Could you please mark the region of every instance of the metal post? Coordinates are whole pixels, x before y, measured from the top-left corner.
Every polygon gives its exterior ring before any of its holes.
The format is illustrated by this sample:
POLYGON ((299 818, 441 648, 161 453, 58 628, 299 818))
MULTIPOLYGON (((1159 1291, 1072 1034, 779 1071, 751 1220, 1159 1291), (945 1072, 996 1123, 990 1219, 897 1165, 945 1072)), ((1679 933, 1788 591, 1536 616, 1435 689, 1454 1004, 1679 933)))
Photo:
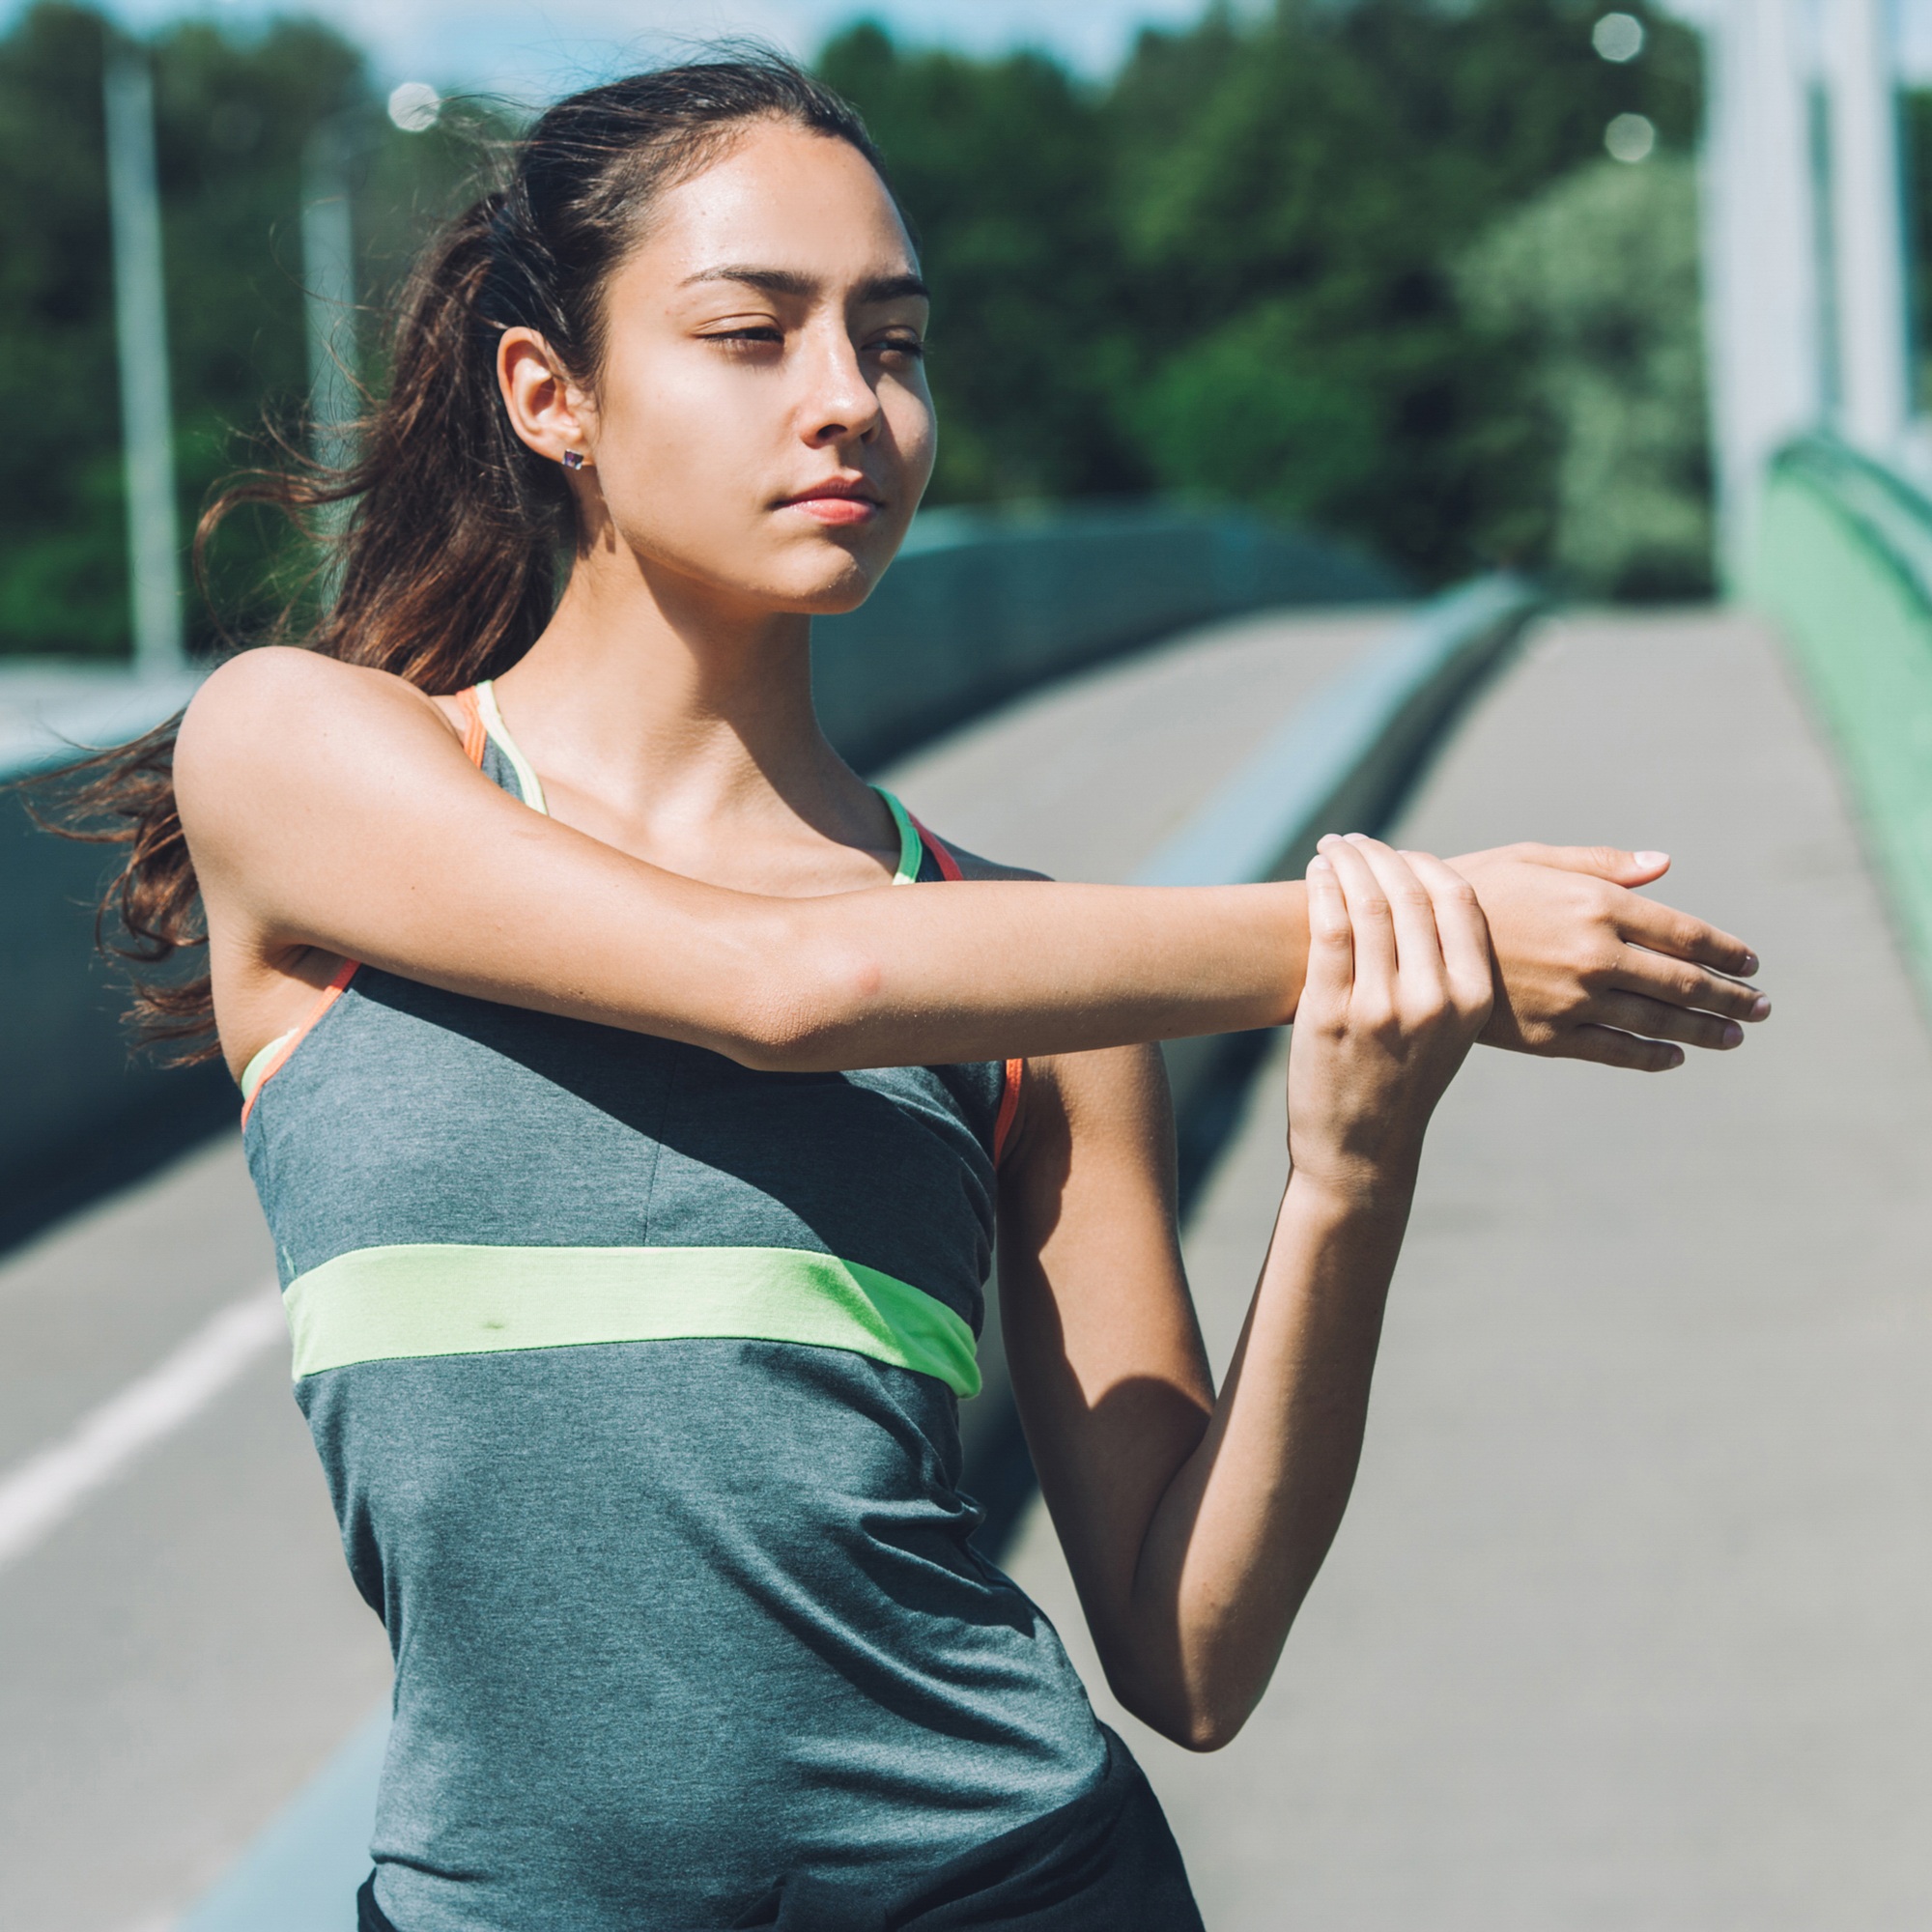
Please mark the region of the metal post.
POLYGON ((157 188, 152 79, 144 54, 110 35, 104 71, 104 101, 128 509, 128 550, 135 668, 148 676, 180 672, 185 661, 160 219, 157 188))
POLYGON ((1825 392, 1818 230, 1811 167, 1809 75, 1796 0, 1722 0, 1706 40, 1710 94, 1703 195, 1707 333, 1718 477, 1720 562, 1729 582, 1742 583, 1747 573, 1760 485, 1767 462, 1782 442, 1819 423, 1825 392))
POLYGON ((354 459, 354 445, 350 428, 357 414, 354 240, 347 165, 347 144, 339 125, 328 121, 317 128, 305 151, 301 230, 311 415, 311 452, 318 464, 339 469, 354 459))
POLYGON ((1895 453, 1909 418, 1907 302, 1891 22, 1887 0, 1833 0, 1825 17, 1827 84, 1831 102, 1831 179, 1840 384, 1838 425, 1847 440, 1879 458, 1895 453))

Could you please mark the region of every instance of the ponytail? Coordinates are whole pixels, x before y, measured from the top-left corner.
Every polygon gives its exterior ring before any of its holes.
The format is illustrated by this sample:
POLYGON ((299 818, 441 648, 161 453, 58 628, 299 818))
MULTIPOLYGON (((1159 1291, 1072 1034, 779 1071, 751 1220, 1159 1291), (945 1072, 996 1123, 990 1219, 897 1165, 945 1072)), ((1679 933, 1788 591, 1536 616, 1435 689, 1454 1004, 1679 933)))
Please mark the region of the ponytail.
MULTIPOLYGON (((288 517, 321 558, 314 580, 335 586, 327 610, 304 625, 293 602, 259 641, 294 643, 399 676, 432 695, 447 695, 506 670, 527 651, 553 615, 561 567, 577 537, 571 496, 560 472, 515 435, 497 391, 497 345, 506 327, 537 329, 562 366, 589 383, 602 365, 605 287, 656 196, 709 165, 746 122, 781 120, 852 145, 884 174, 881 159, 853 110, 791 62, 758 49, 728 54, 581 92, 548 110, 513 151, 506 185, 477 200, 433 241, 406 282, 392 330, 387 392, 354 429, 357 457, 341 470, 319 466, 277 438, 287 466, 247 473, 221 490, 201 518, 193 546, 197 581, 206 591, 209 543, 227 517, 245 504, 269 505, 288 517)), ((55 776, 61 801, 41 821, 68 836, 127 846, 126 862, 103 894, 97 941, 132 970, 132 1022, 143 1041, 174 1044, 178 1064, 216 1054, 209 976, 152 971, 207 943, 199 891, 176 805, 172 770, 179 715, 139 740, 76 762, 55 776)))
MULTIPOLYGON (((518 440, 497 395, 497 335, 483 306, 505 199, 500 192, 483 197, 439 237, 409 279, 394 334, 389 396, 362 427, 358 459, 345 478, 305 494, 312 504, 345 500, 351 507, 342 540, 338 594, 309 641, 327 655, 391 672, 431 693, 452 693, 507 668, 526 652, 553 613, 559 553, 571 534, 570 498, 560 473, 518 440)), ((292 500, 288 488, 250 480, 224 493, 203 522, 206 530, 242 500, 292 500)))

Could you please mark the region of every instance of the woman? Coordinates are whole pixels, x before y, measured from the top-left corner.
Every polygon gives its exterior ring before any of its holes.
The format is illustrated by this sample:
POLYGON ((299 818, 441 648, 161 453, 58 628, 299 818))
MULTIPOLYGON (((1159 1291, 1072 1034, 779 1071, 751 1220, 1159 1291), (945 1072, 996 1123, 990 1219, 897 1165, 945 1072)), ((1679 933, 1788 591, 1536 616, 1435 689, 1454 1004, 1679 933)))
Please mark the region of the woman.
POLYGON ((1340 1517, 1355 1463, 1379 1320, 1429 1114, 1472 1038, 1657 1067, 1763 1013, 1742 945, 1626 893, 1662 866, 1522 849, 1458 863, 1331 838, 1303 884, 1175 894, 1041 884, 952 850, 842 766, 811 715, 809 615, 859 604, 895 552, 931 469, 934 422, 920 366, 927 302, 905 229, 862 128, 842 104, 779 60, 700 64, 589 91, 550 111, 519 148, 509 185, 462 216, 421 265, 396 333, 391 392, 367 431, 336 604, 304 650, 246 651, 211 676, 178 731, 111 764, 94 793, 138 820, 121 907, 157 953, 193 940, 205 907, 212 983, 146 996, 165 1030, 209 1028, 245 1090, 246 1149, 281 1259, 300 1399, 327 1471, 355 1577, 390 1634, 397 1684, 364 1928, 1047 1926, 1130 1932, 1199 1924, 1173 1841, 1123 1746, 1098 1725, 1045 1620, 972 1546, 956 1434, 997 1221, 1008 1348, 1036 1462, 1112 1682, 1128 1708, 1190 1747, 1223 1744, 1255 1705, 1340 1517), (1160 1037, 1279 1023, 1300 1003, 1290 1074, 1293 1173, 1235 1370, 1213 1392, 1179 1264, 1160 1037))

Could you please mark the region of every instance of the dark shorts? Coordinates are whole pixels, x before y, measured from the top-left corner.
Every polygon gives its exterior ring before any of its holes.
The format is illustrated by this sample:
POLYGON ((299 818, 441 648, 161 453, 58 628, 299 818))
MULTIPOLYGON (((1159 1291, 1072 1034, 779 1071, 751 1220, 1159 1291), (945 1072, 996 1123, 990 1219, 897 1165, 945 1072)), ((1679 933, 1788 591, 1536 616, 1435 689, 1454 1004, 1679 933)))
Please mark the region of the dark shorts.
MULTIPOLYGON (((1124 1744, 1109 1729, 1107 1770, 1094 1792, 1072 1804, 981 1845, 924 1875, 914 1888, 888 1898, 855 1891, 850 1886, 809 1878, 781 1880, 733 1922, 735 1928, 758 1932, 1204 1932, 1182 1860, 1155 1796, 1124 1744)), ((398 1932, 375 1903, 373 1876, 358 1893, 358 1932, 398 1932)), ((639 1928, 639 1932, 697 1932, 697 1928, 639 1928)))

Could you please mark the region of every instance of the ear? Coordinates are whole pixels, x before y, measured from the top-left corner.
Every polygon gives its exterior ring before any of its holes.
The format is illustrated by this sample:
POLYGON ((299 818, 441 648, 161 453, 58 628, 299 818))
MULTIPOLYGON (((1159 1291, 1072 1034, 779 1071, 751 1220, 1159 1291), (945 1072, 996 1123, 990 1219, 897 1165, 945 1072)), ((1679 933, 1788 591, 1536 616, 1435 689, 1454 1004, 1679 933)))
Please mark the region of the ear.
POLYGON ((521 440, 538 455, 561 465, 571 454, 585 462, 590 454, 588 399, 571 382, 541 335, 526 327, 506 328, 499 341, 496 362, 499 387, 512 427, 521 440))

